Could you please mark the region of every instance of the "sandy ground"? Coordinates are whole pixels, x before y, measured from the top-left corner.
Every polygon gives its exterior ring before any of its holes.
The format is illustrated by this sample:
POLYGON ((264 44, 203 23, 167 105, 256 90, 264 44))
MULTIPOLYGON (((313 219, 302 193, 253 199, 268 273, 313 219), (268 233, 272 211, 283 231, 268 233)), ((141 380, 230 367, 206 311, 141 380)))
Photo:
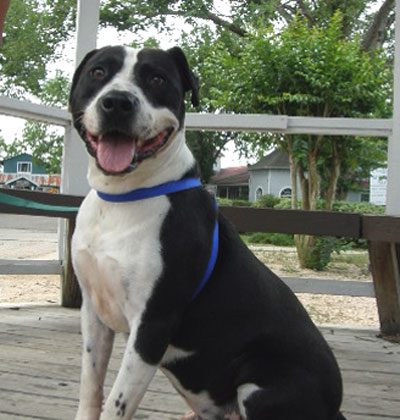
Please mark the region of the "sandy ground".
MULTIPOLYGON (((341 296, 298 294, 298 296, 317 324, 332 324, 358 326, 365 326, 378 328, 378 318, 375 298, 365 298, 341 296)), ((255 252, 257 256, 279 275, 295 277, 299 276, 306 277, 357 280, 362 281, 371 280, 367 265, 367 257, 361 255, 355 265, 342 257, 331 264, 326 271, 316 272, 309 270, 301 270, 298 266, 295 252, 282 251, 274 248, 260 250, 257 246, 255 252)), ((57 235, 53 228, 38 232, 27 229, 5 228, 0 225, 0 259, 57 259, 57 235)), ((58 276, 22 276, 0 275, 0 305, 11 305, 28 302, 41 303, 58 303, 60 295, 60 282, 58 276)))

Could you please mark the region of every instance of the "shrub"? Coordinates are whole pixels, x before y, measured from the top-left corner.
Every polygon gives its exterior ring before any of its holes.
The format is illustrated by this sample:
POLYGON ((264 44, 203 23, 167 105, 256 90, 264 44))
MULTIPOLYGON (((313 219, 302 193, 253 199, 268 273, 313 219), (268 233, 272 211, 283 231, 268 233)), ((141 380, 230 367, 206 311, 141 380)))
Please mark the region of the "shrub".
POLYGON ((218 198, 217 196, 217 202, 219 206, 229 206, 240 207, 250 207, 251 205, 251 203, 249 201, 245 200, 235 199, 235 200, 224 198, 218 198))
POLYGON ((248 200, 244 200, 238 199, 236 200, 232 200, 232 206, 241 207, 250 207, 251 205, 251 204, 248 200))
POLYGON ((307 259, 307 268, 309 268, 318 271, 322 271, 329 264, 332 251, 337 247, 337 239, 332 237, 317 237, 314 245, 307 259))
MULTIPOLYGON (((291 199, 285 198, 281 198, 279 202, 275 207, 277 209, 291 209, 292 207, 291 199)), ((301 203, 299 200, 299 204, 298 207, 301 208, 301 203)))
POLYGON ((385 214, 385 206, 377 205, 367 202, 358 202, 338 201, 333 202, 333 211, 346 212, 360 213, 367 214, 385 214))
POLYGON ((277 197, 271 194, 269 194, 261 197, 255 202, 253 204, 254 207, 259 208, 273 208, 280 202, 280 198, 277 197))
POLYGON ((268 242, 268 233, 260 232, 254 232, 256 233, 251 233, 247 235, 247 241, 248 243, 257 244, 267 244, 268 242))
POLYGON ((269 240, 271 244, 278 246, 294 246, 294 238, 292 234, 275 233, 271 233, 270 235, 269 233, 269 240))
POLYGON ((246 235, 246 242, 254 244, 271 244, 277 246, 294 246, 294 242, 293 235, 288 234, 276 233, 255 232, 250 234, 246 235))

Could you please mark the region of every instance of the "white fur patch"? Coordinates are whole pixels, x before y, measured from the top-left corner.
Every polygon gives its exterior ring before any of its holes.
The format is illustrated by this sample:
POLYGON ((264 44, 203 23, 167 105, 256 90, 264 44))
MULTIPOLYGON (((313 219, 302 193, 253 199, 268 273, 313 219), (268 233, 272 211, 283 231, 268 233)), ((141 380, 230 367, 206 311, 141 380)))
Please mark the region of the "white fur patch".
POLYGON ((137 202, 125 203, 111 203, 101 200, 94 191, 91 191, 84 201, 78 214, 76 230, 73 238, 72 253, 75 269, 82 287, 87 290, 97 313, 105 324, 115 331, 129 332, 133 318, 144 311, 146 303, 162 271, 163 264, 159 239, 162 223, 170 207, 168 198, 163 196, 137 202))
POLYGON ((248 383, 240 386, 239 386, 237 391, 238 395, 238 403, 240 411, 241 417, 242 415, 243 420, 247 420, 246 410, 244 404, 245 401, 255 392, 261 389, 258 385, 250 383, 248 383))

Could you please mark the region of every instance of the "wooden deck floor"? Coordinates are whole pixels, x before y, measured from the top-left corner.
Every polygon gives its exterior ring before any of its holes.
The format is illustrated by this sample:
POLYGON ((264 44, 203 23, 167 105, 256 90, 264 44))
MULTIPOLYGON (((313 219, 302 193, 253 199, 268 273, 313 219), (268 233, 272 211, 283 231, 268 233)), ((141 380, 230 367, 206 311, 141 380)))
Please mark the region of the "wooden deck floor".
MULTIPOLYGON (((72 420, 77 407, 80 369, 81 338, 79 332, 79 311, 66 309, 55 306, 34 306, 17 309, 0 308, 0 419, 39 419, 72 420)), ((345 386, 343 409, 349 420, 369 420, 400 419, 400 345, 387 342, 377 338, 375 331, 324 328, 323 332, 334 350, 342 369, 345 386)), ((187 409, 186 405, 171 387, 165 377, 161 373, 156 375, 134 419, 167 420, 178 420, 187 409)), ((111 371, 106 381, 108 390, 117 370, 124 343, 122 339, 117 341, 110 367, 111 371)))

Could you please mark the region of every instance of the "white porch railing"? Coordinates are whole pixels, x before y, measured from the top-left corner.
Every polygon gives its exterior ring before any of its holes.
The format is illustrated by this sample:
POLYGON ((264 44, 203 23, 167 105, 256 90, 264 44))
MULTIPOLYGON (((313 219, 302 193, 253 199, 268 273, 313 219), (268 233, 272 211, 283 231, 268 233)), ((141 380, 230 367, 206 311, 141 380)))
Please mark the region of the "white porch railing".
MULTIPOLYGON (((400 175, 400 111, 400 0, 396 0, 396 18, 395 97, 394 116, 392 120, 300 117, 294 117, 283 115, 267 115, 191 114, 187 114, 186 125, 188 130, 237 131, 276 132, 292 134, 298 133, 328 135, 374 136, 389 138, 389 149, 388 164, 389 168, 388 185, 388 200, 387 213, 393 215, 400 215, 400 190, 398 183, 400 175)), ((70 117, 66 110, 29 103, 0 96, 0 114, 57 125, 65 128, 62 191, 67 194, 83 195, 87 190, 86 175, 86 154, 84 150, 83 143, 72 128, 70 117)), ((77 25, 78 29, 76 61, 80 62, 86 52, 95 48, 98 22, 100 0, 78 0, 78 8, 77 25)), ((38 271, 37 263, 25 263, 18 269, 23 273, 38 271)), ((60 261, 43 265, 48 268, 48 274, 55 273, 64 262, 64 256, 60 261)), ((5 271, 10 264, 8 262, 0 265, 5 271)), ((60 233, 60 244, 64 243, 64 234, 60 233)), ((64 255, 63 247, 60 255, 64 255)))

